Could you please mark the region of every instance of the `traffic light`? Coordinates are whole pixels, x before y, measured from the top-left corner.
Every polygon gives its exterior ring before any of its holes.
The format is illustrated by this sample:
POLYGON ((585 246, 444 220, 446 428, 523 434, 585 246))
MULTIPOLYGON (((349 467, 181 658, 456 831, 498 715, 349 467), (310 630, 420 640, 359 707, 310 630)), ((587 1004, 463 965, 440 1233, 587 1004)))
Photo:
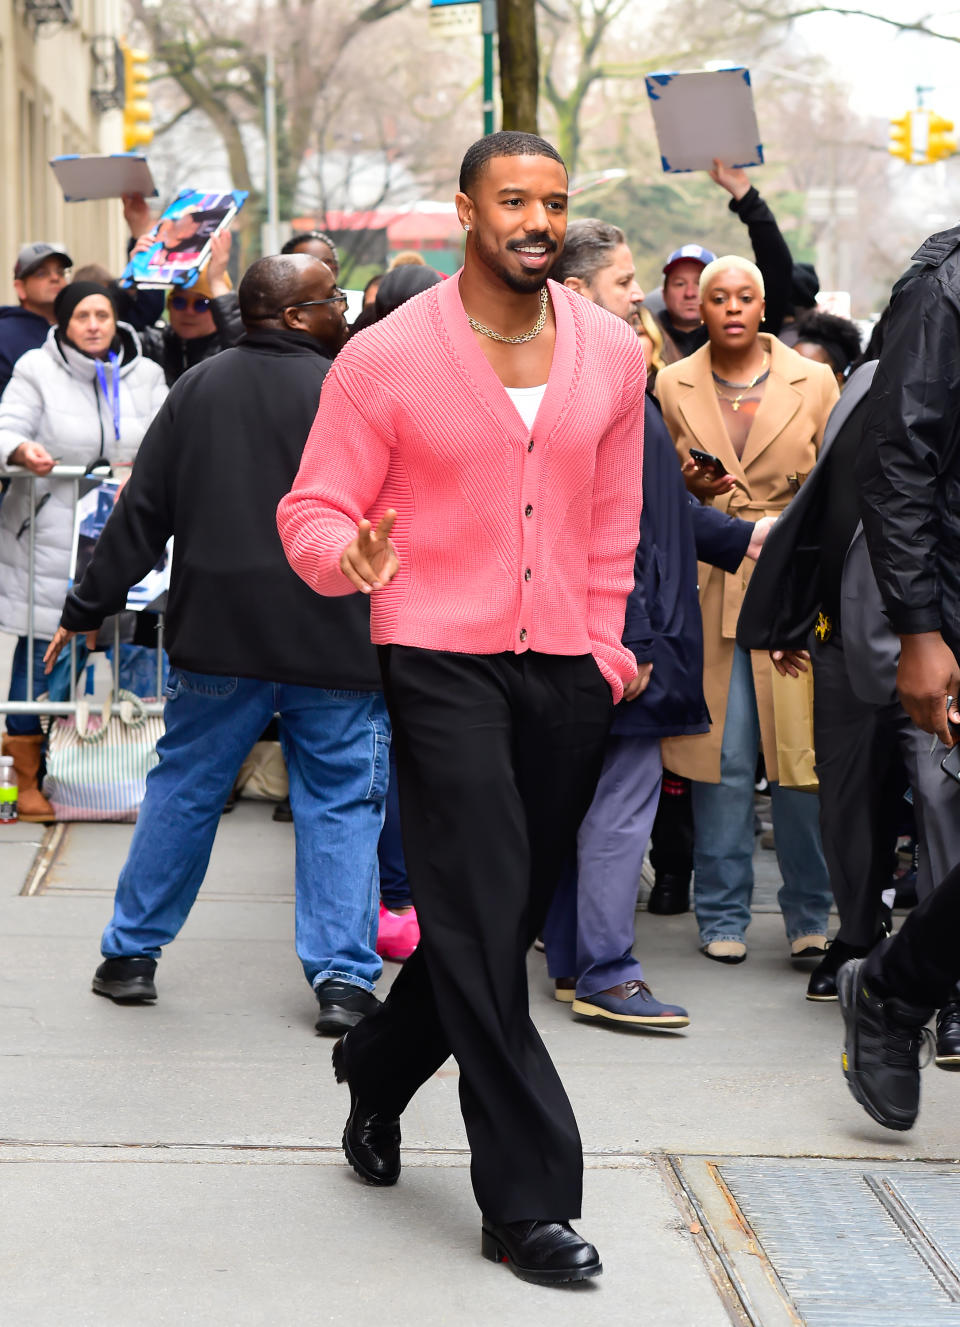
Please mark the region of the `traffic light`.
POLYGON ((901 116, 890 121, 890 142, 888 150, 891 156, 900 158, 909 163, 913 158, 913 115, 910 111, 901 116))
POLYGON ((138 147, 150 145, 153 138, 153 130, 147 126, 153 115, 153 109, 147 94, 149 76, 146 67, 149 57, 146 52, 130 48, 125 42, 121 42, 124 70, 123 121, 124 135, 124 151, 132 151, 138 147))
POLYGON ((957 141, 952 135, 954 128, 953 122, 930 111, 928 115, 928 130, 926 155, 925 159, 927 163, 934 163, 953 155, 957 150, 957 141))

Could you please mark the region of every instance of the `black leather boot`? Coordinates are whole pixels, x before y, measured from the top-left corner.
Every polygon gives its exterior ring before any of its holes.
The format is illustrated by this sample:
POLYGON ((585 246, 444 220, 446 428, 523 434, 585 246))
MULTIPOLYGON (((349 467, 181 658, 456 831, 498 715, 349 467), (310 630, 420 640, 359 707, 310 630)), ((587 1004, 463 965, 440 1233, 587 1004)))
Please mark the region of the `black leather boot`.
POLYGON ((958 998, 942 1007, 938 1013, 936 1023, 936 1051, 935 1062, 938 1067, 947 1070, 956 1071, 960 1070, 960 992, 958 998))
POLYGON ((401 1168, 400 1142, 401 1136, 399 1119, 379 1112, 360 1101, 350 1081, 344 1053, 344 1037, 333 1046, 332 1061, 337 1083, 348 1083, 351 1096, 350 1111, 342 1138, 344 1154, 354 1170, 365 1182, 382 1187, 391 1186, 397 1182, 401 1168))
POLYGON ((602 1273, 602 1264, 597 1250, 574 1231, 568 1223, 533 1220, 496 1224, 483 1217, 481 1254, 491 1261, 506 1264, 519 1279, 537 1284, 558 1284, 580 1281, 602 1273))
POLYGON ((658 915, 672 915, 688 912, 690 907, 690 876, 662 874, 657 876, 648 901, 648 912, 658 915))

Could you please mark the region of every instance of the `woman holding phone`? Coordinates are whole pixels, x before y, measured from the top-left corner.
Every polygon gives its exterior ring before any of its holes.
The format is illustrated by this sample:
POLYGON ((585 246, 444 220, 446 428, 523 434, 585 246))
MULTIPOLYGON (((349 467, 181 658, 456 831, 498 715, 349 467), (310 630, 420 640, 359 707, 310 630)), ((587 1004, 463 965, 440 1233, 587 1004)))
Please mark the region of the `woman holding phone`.
MULTIPOLYGON (((713 724, 707 735, 669 739, 664 745, 664 764, 693 781, 695 904, 703 953, 726 964, 744 961, 753 882, 754 786, 758 751, 762 745, 770 785, 776 847, 783 884, 778 895, 792 958, 820 958, 825 950, 831 892, 819 836, 817 798, 801 788, 812 784, 812 751, 797 748, 798 707, 808 697, 785 692, 775 711, 773 669, 767 652, 748 653, 736 646, 736 624, 753 563, 746 562, 733 574, 701 564, 700 592, 705 644, 704 689, 713 724)), ((730 514, 753 520, 781 513, 816 462, 825 424, 839 393, 830 367, 802 357, 759 328, 764 315, 764 278, 752 262, 731 254, 708 264, 700 277, 701 313, 710 340, 691 356, 660 371, 657 392, 690 490, 730 514)))

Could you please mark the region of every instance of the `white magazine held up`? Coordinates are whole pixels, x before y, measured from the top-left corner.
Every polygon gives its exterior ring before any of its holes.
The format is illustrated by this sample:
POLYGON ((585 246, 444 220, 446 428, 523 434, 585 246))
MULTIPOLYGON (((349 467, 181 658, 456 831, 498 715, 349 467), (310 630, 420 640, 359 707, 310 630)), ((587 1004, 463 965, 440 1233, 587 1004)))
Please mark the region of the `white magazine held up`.
POLYGON ((712 71, 652 73, 645 80, 659 146, 663 170, 668 173, 711 170, 715 158, 732 169, 763 164, 763 151, 755 110, 749 70, 741 67, 712 71))

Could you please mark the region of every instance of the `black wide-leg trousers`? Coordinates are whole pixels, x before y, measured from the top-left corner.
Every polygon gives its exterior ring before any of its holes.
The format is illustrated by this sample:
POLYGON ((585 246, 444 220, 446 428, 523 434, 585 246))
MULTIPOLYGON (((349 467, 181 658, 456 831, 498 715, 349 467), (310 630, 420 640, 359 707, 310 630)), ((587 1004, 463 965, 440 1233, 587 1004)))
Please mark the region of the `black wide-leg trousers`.
POLYGON ((393 645, 380 648, 381 665, 396 749, 404 849, 422 943, 401 970, 382 1008, 351 1031, 345 1046, 351 1083, 364 1101, 397 1115, 452 1052, 459 1066, 461 1108, 471 1149, 473 1189, 482 1212, 494 1221, 568 1220, 580 1214, 583 1151, 572 1107, 529 1013, 526 968, 527 950, 542 926, 556 882, 595 790, 613 707, 609 688, 591 655, 566 657, 535 654, 467 655, 393 645))

